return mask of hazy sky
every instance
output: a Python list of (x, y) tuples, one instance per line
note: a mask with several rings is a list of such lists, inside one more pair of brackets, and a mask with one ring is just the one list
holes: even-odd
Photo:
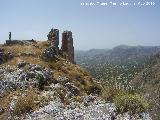
[[(142, 7), (138, 6), (130, 6), (126, 7), (114, 6), (81, 6), (80, 3), (92, 1), (93, 2), (106, 2), (110, 1), (115, 2), (115, 0), (0, 0), (0, 42), (3, 43), (8, 38), (8, 34), (11, 30), (12, 34), (12, 39), (30, 39), (45, 40), (47, 39), (47, 35), (51, 28), (58, 28), (61, 32), (65, 30), (72, 30), (73, 34), (75, 49), (79, 49), (104, 48), (111, 48), (117, 45), (123, 44), (132, 45), (160, 45), (160, 0), (148, 0), (156, 3), (155, 6)], [(133, 1), (138, 2), (138, 0), (128, 0), (129, 1)], [(127, 0), (121, 0), (126, 2)]]

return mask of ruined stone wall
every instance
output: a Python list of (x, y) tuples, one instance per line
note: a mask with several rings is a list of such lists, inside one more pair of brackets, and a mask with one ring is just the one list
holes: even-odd
[(13, 45), (17, 44), (24, 45), (25, 44), (36, 43), (36, 40), (32, 40), (34, 39), (30, 40), (6, 40), (6, 45)]
[(58, 46), (59, 44), (59, 30), (57, 29), (51, 29), (51, 30), (47, 36), (48, 37), (48, 41), (49, 41), (51, 46), (55, 47), (57, 50), (58, 52), (59, 48)]
[(74, 63), (74, 48), (73, 43), (72, 32), (70, 31), (64, 31), (62, 34), (62, 44), (61, 49), (63, 53), (63, 54), (70, 62)]

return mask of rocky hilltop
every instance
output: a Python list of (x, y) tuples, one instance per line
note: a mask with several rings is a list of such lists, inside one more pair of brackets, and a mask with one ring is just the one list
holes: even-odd
[(149, 114), (144, 113), (143, 109), (137, 113), (137, 111), (133, 116), (127, 111), (121, 113), (117, 111), (114, 103), (105, 100), (102, 96), (107, 96), (112, 93), (105, 93), (102, 85), (94, 80), (92, 78), (87, 71), (81, 68), (75, 64), (74, 55), (74, 51), (73, 40), (71, 31), (64, 31), (62, 34), (62, 45), (59, 49), (59, 29), (52, 29), (47, 36), (48, 40), (43, 41), (31, 40), (6, 40), (5, 44), (0, 45), (0, 120), (19, 120), (23, 119), (28, 120), (68, 120), (72, 119), (73, 120), (77, 119), (82, 120), (89, 120), (93, 119), (98, 120), (113, 120), (128, 119), (133, 118), (150, 119)]

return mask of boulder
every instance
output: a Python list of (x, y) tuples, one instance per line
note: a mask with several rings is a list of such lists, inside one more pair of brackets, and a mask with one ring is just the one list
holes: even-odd
[(55, 57), (57, 54), (56, 48), (53, 46), (50, 47), (44, 50), (43, 55), (42, 53), (42, 58), (47, 61), (55, 59)]
[(80, 94), (80, 91), (78, 87), (76, 87), (73, 83), (69, 83), (69, 82), (65, 84), (65, 86), (70, 93), (74, 96), (76, 96)]
[(20, 60), (17, 65), (18, 68), (25, 67), (28, 63), (26, 61)]
[(3, 49), (0, 49), (0, 64), (1, 64), (8, 61), (8, 60), (13, 58), (13, 55), (9, 52), (5, 53)]
[(66, 77), (58, 77), (57, 81), (61, 84), (64, 85), (69, 82), (69, 79)]

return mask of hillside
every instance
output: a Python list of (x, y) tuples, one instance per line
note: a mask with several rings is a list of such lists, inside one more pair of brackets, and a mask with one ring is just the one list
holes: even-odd
[[(146, 68), (141, 72), (132, 80), (132, 84), (139, 93), (144, 96), (147, 101), (150, 102), (151, 105), (150, 112), (155, 120), (156, 120), (160, 119), (160, 55), (158, 54), (152, 56), (152, 61), (151, 59), (150, 64), (148, 68)], [(155, 63), (156, 60), (156, 64), (152, 64)]]
[(75, 58), (77, 63), (89, 71), (94, 78), (101, 79), (106, 79), (111, 81), (116, 80), (123, 81), (121, 80), (127, 81), (133, 79), (135, 75), (141, 71), (145, 67), (147, 67), (148, 63), (150, 60), (150, 55), (153, 55), (159, 52), (160, 52), (160, 47), (154, 47), (136, 46), (118, 46), (114, 48), (109, 50), (105, 50), (102, 52), (97, 53), (95, 49), (95, 52), (85, 51), (87, 52), (76, 52), (76, 54)]
[(91, 75), (99, 81), (103, 81), (105, 84), (109, 84), (112, 86), (116, 86), (116, 88), (124, 89), (127, 91), (138, 93), (146, 100), (147, 100), (150, 105), (150, 107), (149, 111), (151, 115), (153, 120), (159, 120), (159, 111), (160, 113), (159, 104), (160, 104), (159, 97), (159, 80), (160, 82), (159, 76), (160, 72), (159, 70), (159, 66), (160, 56), (159, 58), (160, 51), (160, 47), (156, 46), (126, 46), (122, 45), (124, 46), (118, 46), (112, 49), (108, 50), (103, 50), (106, 51), (98, 54), (97, 54), (95, 50), (96, 55), (92, 52), (88, 58), (86, 54), (89, 54), (90, 51), (82, 52), (76, 56), (76, 62), (81, 66), (90, 72)]
[[(148, 113), (148, 104), (141, 96), (136, 93), (130, 93), (126, 91), (118, 89), (113, 85), (111, 86), (102, 82), (98, 82), (92, 78), (92, 76), (85, 70), (76, 64), (74, 57), (75, 56), (73, 43), (72, 32), (70, 31), (64, 31), (62, 34), (62, 44), (60, 49), (59, 46), (59, 29), (52, 29), (47, 36), (48, 40), (44, 41), (30, 40), (6, 40), (6, 43), (0, 45), (0, 120), (33, 120), (31, 119), (40, 120), (69, 120), (73, 120), (77, 119), (90, 120), (105, 119), (112, 120), (131, 119), (129, 118), (138, 119), (151, 119)], [(104, 54), (106, 50), (99, 50), (96, 55), (102, 53)], [(90, 52), (95, 53), (95, 50), (91, 50)], [(123, 100), (128, 101), (124, 104)]]
[(71, 35), (72, 35), (70, 31), (66, 31), (62, 34), (66, 34), (61, 41), (66, 43), (64, 45), (63, 42), (60, 50), (58, 47), (57, 40), (59, 41), (56, 36), (57, 29), (51, 31), (48, 36), (48, 41), (23, 40), (7, 40), (5, 44), (0, 45), (0, 120), (15, 119), (25, 119), (25, 114), (33, 112), (48, 105), (53, 101), (59, 101), (58, 105), (59, 104), (68, 105), (75, 101), (82, 101), (84, 96), (93, 95), (97, 95), (97, 98), (101, 93), (101, 89), (88, 73), (88, 72), (84, 70), (74, 63), (74, 52), (72, 39)]

